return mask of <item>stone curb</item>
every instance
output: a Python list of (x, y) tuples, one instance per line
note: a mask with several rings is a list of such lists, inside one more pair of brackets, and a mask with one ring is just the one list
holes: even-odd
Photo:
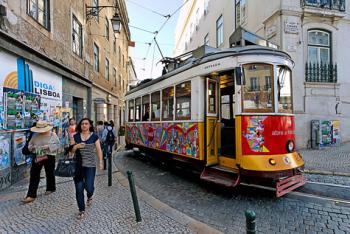
[[(185, 226), (195, 233), (212, 234), (216, 234), (223, 233), (211, 227), (206, 224), (196, 220), (177, 210), (173, 208), (162, 202), (146, 192), (142, 190), (136, 186), (137, 192), (140, 199), (168, 217), (172, 219)], [(129, 188), (128, 180), (121, 172), (116, 175), (119, 183), (124, 187)], [(142, 215), (142, 209), (141, 212)]]
[(342, 172), (326, 171), (318, 170), (314, 170), (304, 169), (303, 172), (307, 174), (313, 174), (324, 175), (341, 176), (350, 177), (350, 173)]
[[(195, 233), (212, 234), (216, 234), (223, 233), (211, 227), (206, 224), (196, 220), (177, 210), (173, 208), (162, 202), (146, 192), (142, 190), (137, 186), (136, 187), (139, 198), (155, 209), (172, 219), (185, 226)], [(116, 176), (119, 183), (124, 187), (129, 188), (128, 179), (119, 171)], [(119, 146), (116, 151), (118, 152), (123, 146)], [(141, 212), (142, 215), (142, 209)]]

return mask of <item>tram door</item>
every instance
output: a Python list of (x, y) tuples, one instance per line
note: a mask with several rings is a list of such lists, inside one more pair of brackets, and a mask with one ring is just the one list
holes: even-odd
[(218, 83), (216, 79), (207, 78), (206, 81), (206, 152), (207, 166), (214, 165), (218, 163), (219, 138), (219, 129), (218, 106)]
[(234, 99), (235, 92), (234, 81), (232, 73), (222, 74), (220, 77), (220, 95), (221, 129), (221, 148), (220, 155), (229, 158), (235, 159), (236, 152), (235, 141), (235, 119), (234, 106), (235, 104)]

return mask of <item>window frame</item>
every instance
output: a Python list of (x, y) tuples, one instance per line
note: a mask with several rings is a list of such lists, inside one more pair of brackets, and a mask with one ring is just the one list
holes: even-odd
[(204, 38), (204, 45), (210, 46), (209, 45), (209, 33), (207, 33)]
[[(83, 42), (82, 24), (80, 22), (74, 14), (72, 14), (72, 50), (74, 54), (81, 58), (82, 58)], [(79, 43), (79, 52), (75, 51), (74, 41), (77, 41), (75, 40), (74, 39), (75, 35), (78, 35)], [(79, 27), (79, 32), (76, 32), (75, 29), (74, 24), (76, 23)]]
[(105, 71), (104, 76), (105, 80), (109, 81), (109, 77), (110, 79), (109, 75), (109, 71), (110, 65), (109, 60), (106, 56), (105, 61)]
[[(217, 100), (217, 94), (218, 84), (215, 80), (209, 79), (207, 79), (207, 86), (208, 84), (207, 93), (208, 91), (207, 98), (207, 113), (210, 114), (214, 114), (216, 115), (218, 111)], [(215, 85), (214, 86), (214, 90), (213, 88), (214, 93), (213, 94), (209, 94), (209, 92), (211, 89), (211, 84)], [(214, 98), (214, 102), (212, 105), (210, 102), (210, 98)], [(215, 110), (211, 111), (210, 107), (213, 105)]]
[(107, 41), (109, 41), (110, 27), (108, 18), (106, 16), (105, 21), (105, 35), (104, 35)]
[[(161, 116), (161, 120), (164, 121), (173, 121), (174, 119), (175, 113), (174, 115), (175, 94), (175, 86), (168, 86), (170, 87), (163, 88), (161, 91), (161, 98), (162, 96), (161, 105), (161, 112), (162, 112)], [(163, 94), (165, 90), (169, 90), (167, 89), (172, 89), (173, 94), (172, 98), (173, 102), (172, 105), (171, 117), (164, 118), (164, 105), (165, 101), (171, 100), (172, 99), (167, 97), (169, 96), (163, 95)], [(170, 112), (168, 111), (167, 113), (169, 114)]]
[(276, 79), (277, 87), (277, 91), (276, 89), (277, 95), (277, 101), (276, 99), (277, 105), (277, 109), (278, 113), (289, 114), (293, 114), (294, 112), (293, 97), (293, 77), (292, 68), (291, 70), (288, 66), (279, 64), (280, 65), (276, 65), (276, 72), (278, 71), (278, 67), (283, 67), (289, 71), (290, 75), (290, 90), (291, 104), (290, 102), (291, 108), (286, 111), (282, 109), (280, 109), (280, 101), (278, 95), (279, 95), (278, 84), (279, 80), (279, 76), (278, 73)]
[(114, 66), (113, 69), (113, 74), (112, 72), (114, 81), (114, 86), (117, 86), (117, 70)]
[[(159, 91), (152, 92), (150, 95), (150, 121), (160, 121), (161, 116), (161, 112), (162, 106), (161, 107), (162, 102), (160, 101), (162, 101), (161, 90), (157, 90)], [(157, 119), (154, 115), (154, 118), (152, 117), (153, 113), (153, 104), (155, 104), (154, 100), (153, 102), (153, 97), (155, 94), (159, 94), (159, 116)]]
[[(175, 99), (175, 109), (174, 107), (175, 115), (175, 120), (191, 120), (192, 114), (192, 98), (191, 94), (192, 88), (192, 84), (191, 80), (189, 80), (180, 83), (176, 85), (175, 86), (175, 95), (174, 93)], [(182, 85), (188, 83), (190, 84), (190, 90), (189, 94), (190, 100), (188, 110), (189, 108), (189, 115), (188, 117), (180, 116), (179, 118), (177, 109), (178, 99), (178, 92), (177, 87)]]
[[(129, 100), (128, 101), (128, 121), (131, 122), (135, 122), (135, 100), (133, 99)], [(133, 115), (131, 120), (130, 116), (131, 117), (130, 113), (132, 109), (133, 111)], [(130, 103), (134, 103), (133, 104), (132, 108), (130, 107)]]
[[(145, 105), (148, 104), (150, 110), (151, 100), (150, 94), (146, 94), (142, 96), (141, 103), (141, 108), (142, 112), (141, 110), (142, 115), (140, 116), (142, 116), (141, 119), (142, 122), (149, 122), (151, 119), (150, 113), (149, 112), (149, 116), (148, 120), (143, 120), (143, 116), (145, 115), (145, 109), (146, 111)], [(148, 95), (148, 103), (145, 104), (144, 102), (144, 98), (147, 97)]]
[[(93, 51), (94, 67), (94, 71), (98, 72), (100, 71), (99, 67), (100, 69), (99, 58), (99, 47), (94, 41), (93, 46)], [(96, 52), (97, 50), (97, 54), (95, 53), (95, 49), (97, 49)]]
[(204, 0), (204, 15), (207, 15), (209, 11), (209, 0)]
[[(310, 59), (309, 49), (312, 48), (316, 48), (317, 50), (317, 60), (316, 64), (321, 64), (321, 49), (328, 49), (329, 51), (328, 56), (328, 60), (329, 60), (328, 64), (332, 64), (332, 32), (324, 29), (318, 28), (312, 28), (307, 31), (307, 59), (308, 63), (310, 63), (314, 64)], [(328, 34), (328, 45), (315, 44), (311, 43), (310, 42), (310, 38), (309, 34), (312, 32), (319, 32)]]
[[(136, 98), (135, 99), (135, 122), (140, 122), (142, 119), (142, 100), (141, 96)], [(140, 106), (139, 107), (139, 118), (137, 118), (137, 106)], [(137, 105), (137, 101), (140, 100), (140, 104), (139, 105)]]
[[(224, 40), (224, 26), (223, 15), (221, 14), (216, 21), (216, 46), (217, 48), (223, 44)], [(219, 40), (220, 38), (220, 42)]]
[(262, 65), (263, 66), (270, 66), (271, 82), (272, 86), (271, 95), (272, 99), (271, 108), (250, 109), (244, 107), (244, 95), (247, 91), (243, 90), (245, 89), (247, 84), (242, 87), (241, 100), (241, 107), (242, 113), (274, 113), (276, 112), (275, 103), (276, 103), (275, 96), (274, 81), (275, 83), (275, 75), (274, 70), (275, 72), (275, 67), (273, 64), (267, 63), (245, 63), (247, 64), (242, 64), (242, 68), (245, 80), (247, 79), (246, 75), (244, 73), (244, 66)]
[[(42, 1), (40, 0), (27, 0), (26, 3), (26, 11), (27, 15), (31, 17), (34, 20), (40, 25), (49, 31), (51, 30), (50, 23), (51, 25), (50, 18), (50, 0), (42, 0), (44, 4), (44, 8), (42, 11), (45, 17), (45, 23), (41, 23), (39, 19), (39, 1)], [(36, 6), (36, 10), (35, 15), (32, 14), (30, 10), (31, 3), (34, 3), (35, 1)]]
[(98, 15), (96, 16), (98, 17), (94, 17), (97, 21), (98, 23), (99, 21), (99, 17), (100, 19), (99, 14), (99, 10), (98, 12), (97, 8), (99, 5), (99, 0), (92, 0), (92, 7), (96, 7), (91, 9), (93, 10), (92, 11), (96, 10), (94, 11), (97, 11), (93, 13)]

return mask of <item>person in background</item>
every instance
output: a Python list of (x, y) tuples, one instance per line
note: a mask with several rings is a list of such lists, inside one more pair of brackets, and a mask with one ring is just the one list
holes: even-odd
[(73, 117), (69, 119), (69, 128), (68, 126), (69, 141), (71, 142), (73, 141), (73, 137), (76, 133), (76, 121), (74, 117)]
[(149, 116), (150, 109), (149, 105), (147, 105), (145, 111), (145, 112), (142, 118), (142, 121), (149, 121), (150, 115)]
[(84, 218), (85, 212), (84, 190), (88, 191), (87, 192), (87, 206), (92, 206), (92, 199), (94, 192), (94, 183), (96, 171), (96, 154), (99, 161), (99, 169), (103, 169), (102, 153), (100, 141), (96, 133), (94, 133), (93, 122), (88, 118), (83, 118), (79, 123), (77, 127), (77, 132), (74, 137), (71, 147), (71, 152), (76, 154), (77, 166), (76, 174), (74, 178), (76, 193), (76, 198), (79, 210), (78, 219)]
[(103, 121), (98, 121), (97, 124), (96, 129), (96, 133), (101, 141), (102, 138), (102, 134), (104, 129), (104, 125)]
[(114, 123), (112, 120), (108, 123), (110, 124), (104, 129), (102, 136), (102, 139), (105, 145), (106, 149), (107, 156), (109, 154), (112, 154), (114, 144), (116, 143), (117, 139), (117, 135), (116, 131), (114, 127)]
[(31, 132), (35, 133), (29, 142), (28, 149), (36, 155), (31, 167), (30, 174), (30, 180), (27, 195), (23, 200), (23, 203), (31, 203), (36, 199), (37, 195), (37, 191), (40, 180), (40, 175), (43, 165), (45, 169), (46, 179), (46, 190), (45, 195), (49, 195), (56, 190), (56, 186), (54, 173), (55, 163), (55, 157), (60, 147), (60, 142), (57, 136), (52, 130), (53, 127), (46, 121), (37, 121), (36, 126), (31, 128)]

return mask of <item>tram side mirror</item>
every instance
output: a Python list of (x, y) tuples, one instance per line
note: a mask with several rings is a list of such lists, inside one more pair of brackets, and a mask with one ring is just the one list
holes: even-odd
[(242, 69), (241, 67), (237, 67), (235, 68), (235, 72), (236, 84), (239, 85), (245, 85), (245, 81), (242, 74)]

